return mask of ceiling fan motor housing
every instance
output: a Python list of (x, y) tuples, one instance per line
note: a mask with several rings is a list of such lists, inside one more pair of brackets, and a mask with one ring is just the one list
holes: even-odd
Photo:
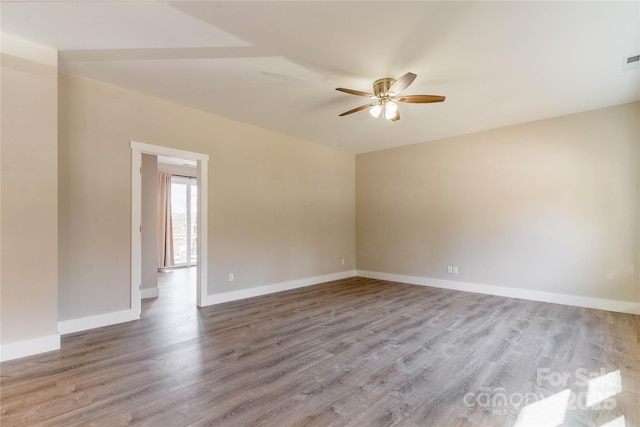
[(382, 98), (387, 96), (389, 90), (396, 80), (392, 78), (382, 78), (377, 80), (373, 83), (373, 87), (374, 93), (378, 98)]

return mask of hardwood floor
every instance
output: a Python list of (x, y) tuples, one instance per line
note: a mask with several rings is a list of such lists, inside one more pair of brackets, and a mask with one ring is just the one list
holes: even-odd
[[(281, 293), (197, 309), (177, 282), (162, 288), (160, 298), (144, 301), (142, 320), (64, 336), (61, 350), (1, 364), (1, 426), (109, 426), (130, 425), (153, 426), (392, 426), (510, 426), (559, 425), (548, 420), (554, 416), (563, 417), (565, 426), (601, 426), (616, 419), (628, 427), (640, 425), (640, 316), (571, 307), (359, 278), (352, 278)], [(586, 407), (592, 399), (597, 388), (606, 399), (601, 403)], [(599, 377), (587, 387), (587, 376)], [(524, 416), (533, 410), (534, 422)]]

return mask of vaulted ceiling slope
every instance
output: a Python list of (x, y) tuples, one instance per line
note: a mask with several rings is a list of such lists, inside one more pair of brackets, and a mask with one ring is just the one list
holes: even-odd
[[(132, 1), (2, 1), (1, 8), (2, 32), (59, 49), (61, 71), (80, 75), (301, 138), (357, 153), (410, 144), (640, 100), (639, 69), (622, 71), (623, 57), (640, 54), (640, 2), (410, 2), (210, 1), (146, 2)], [(401, 105), (402, 119), (396, 123), (374, 118), (363, 112), (340, 118), (338, 114), (368, 101), (333, 90), (339, 86), (370, 92), (373, 81), (384, 76), (397, 78), (409, 70), (419, 76), (406, 93), (446, 95), (445, 103)]]

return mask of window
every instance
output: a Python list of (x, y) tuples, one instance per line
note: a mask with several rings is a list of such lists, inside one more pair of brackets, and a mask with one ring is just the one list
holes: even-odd
[(173, 176), (171, 188), (171, 206), (173, 233), (173, 243), (175, 266), (191, 266), (196, 265), (197, 259), (197, 182), (196, 178), (185, 177), (181, 176)]

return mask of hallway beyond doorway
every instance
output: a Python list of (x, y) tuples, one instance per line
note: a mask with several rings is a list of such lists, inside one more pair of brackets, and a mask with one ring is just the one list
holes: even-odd
[(182, 304), (187, 303), (191, 305), (196, 305), (196, 289), (197, 267), (186, 267), (167, 269), (163, 269), (158, 272), (158, 286), (160, 295), (159, 300), (166, 300), (167, 304), (177, 303)]

